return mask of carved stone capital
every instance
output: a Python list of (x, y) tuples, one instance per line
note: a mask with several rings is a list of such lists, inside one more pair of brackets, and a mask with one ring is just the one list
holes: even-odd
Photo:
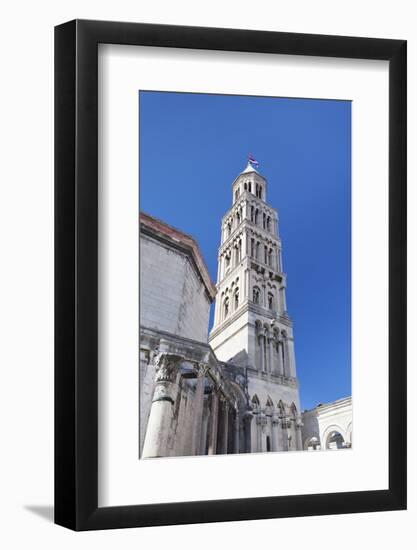
[(177, 371), (179, 364), (183, 361), (183, 357), (178, 355), (166, 353), (159, 353), (155, 355), (153, 362), (154, 362), (156, 368), (155, 381), (156, 383), (163, 382), (175, 382)]
[(272, 417), (272, 423), (275, 425), (280, 423), (280, 421), (279, 417), (275, 414), (273, 414)]
[(263, 427), (264, 426), (267, 424), (267, 418), (265, 414), (261, 412), (262, 413), (258, 414), (256, 420), (257, 424), (258, 424)]
[(204, 377), (208, 374), (209, 370), (209, 365), (205, 363), (197, 363), (195, 366), (195, 370), (197, 374), (198, 377)]

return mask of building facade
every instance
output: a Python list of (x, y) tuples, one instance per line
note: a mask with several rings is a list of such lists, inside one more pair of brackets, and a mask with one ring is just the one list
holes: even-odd
[(350, 396), (327, 404), (319, 404), (313, 409), (303, 412), (303, 424), (302, 433), (304, 450), (330, 450), (348, 448), (352, 447), (352, 400)]
[[(303, 426), (295, 358), (293, 328), (286, 304), (286, 277), (283, 266), (278, 213), (267, 202), (267, 180), (249, 163), (232, 184), (232, 206), (221, 221), (217, 285), (212, 282), (197, 242), (190, 236), (146, 214), (140, 215), (140, 406), (139, 453), (142, 458), (258, 452), (303, 450), (309, 435)], [(213, 300), (215, 304), (214, 324), (208, 338), (209, 311)], [(311, 414), (305, 419), (316, 428), (319, 416)]]

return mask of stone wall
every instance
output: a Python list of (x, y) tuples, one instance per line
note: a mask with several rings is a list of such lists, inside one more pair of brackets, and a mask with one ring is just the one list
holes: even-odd
[(146, 235), (141, 235), (140, 268), (140, 324), (147, 327), (165, 331), (200, 341), (207, 341), (210, 306), (210, 300), (204, 285), (188, 255)]

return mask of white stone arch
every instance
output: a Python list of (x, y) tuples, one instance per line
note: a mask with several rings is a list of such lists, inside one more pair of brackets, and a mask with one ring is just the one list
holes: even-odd
[(261, 304), (262, 300), (262, 291), (260, 287), (256, 285), (254, 285), (252, 289), (252, 299), (253, 303), (257, 304)]
[(340, 434), (344, 441), (345, 443), (346, 441), (346, 435), (345, 431), (340, 425), (336, 424), (332, 424), (332, 425), (327, 426), (324, 432), (323, 433), (321, 440), (323, 449), (328, 450), (329, 448), (329, 440), (331, 435), (336, 432)]
[(317, 450), (321, 448), (321, 444), (319, 435), (318, 434), (314, 434), (309, 436), (305, 438), (303, 445), (303, 450), (307, 450), (310, 448), (308, 447), (313, 447), (313, 450)]

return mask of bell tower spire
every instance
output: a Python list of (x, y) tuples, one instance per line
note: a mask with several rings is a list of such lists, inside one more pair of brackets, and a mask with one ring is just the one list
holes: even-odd
[[(250, 157), (247, 166), (234, 180), (232, 186), (232, 206), (221, 220), (221, 239), (218, 255), (217, 291), (214, 324), (208, 339), (219, 360), (246, 367), (249, 395), (259, 410), (270, 410), (272, 404), (277, 412), (280, 406), (289, 411), (289, 417), (298, 418), (291, 410), (299, 411), (300, 406), (295, 361), (292, 322), (287, 312), (286, 297), (286, 277), (282, 262), (282, 246), (278, 231), (279, 220), (277, 211), (267, 203), (268, 181), (253, 164), (254, 158)], [(259, 434), (252, 436), (253, 450), (262, 450), (266, 443)], [(294, 438), (301, 439), (298, 433), (294, 432)], [(284, 448), (287, 442), (281, 442), (279, 446)]]

